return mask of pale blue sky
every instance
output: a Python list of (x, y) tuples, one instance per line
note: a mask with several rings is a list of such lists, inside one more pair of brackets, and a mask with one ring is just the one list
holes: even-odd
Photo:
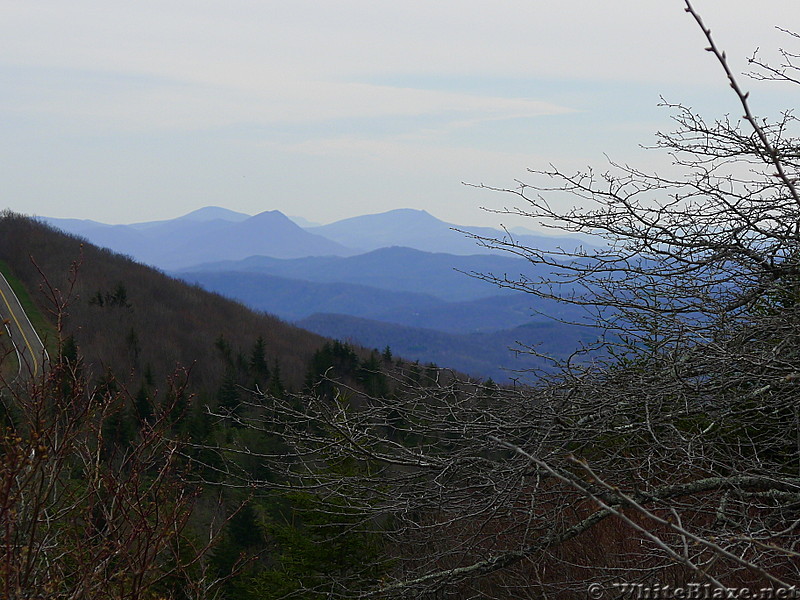
[[(463, 181), (503, 187), (526, 175), (526, 168), (605, 166), (605, 156), (657, 169), (666, 157), (637, 148), (653, 141), (653, 132), (670, 128), (668, 111), (656, 108), (660, 95), (695, 106), (710, 116), (739, 111), (697, 28), (677, 0), (451, 1), (442, 2), (193, 0), (88, 1), (0, 0), (0, 177), (4, 207), (31, 214), (125, 222), (171, 218), (209, 204), (249, 213), (274, 209), (320, 222), (402, 207), (423, 208), (442, 219), (463, 224), (526, 224), (482, 212), (479, 207), (501, 208), (512, 199), (461, 185)], [(777, 0), (696, 0), (695, 4), (740, 72), (756, 45), (771, 57), (778, 46), (791, 43), (774, 26), (800, 29), (800, 3)], [(746, 82), (757, 110), (770, 111), (792, 106), (792, 90)]]

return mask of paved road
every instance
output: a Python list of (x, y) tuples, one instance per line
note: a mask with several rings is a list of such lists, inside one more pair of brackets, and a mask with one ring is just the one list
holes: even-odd
[(17, 297), (3, 275), (0, 273), (0, 320), (4, 322), (4, 327), (16, 350), (20, 365), (20, 376), (25, 377), (34, 377), (41, 372), (43, 359), (48, 359), (43, 344), (30, 322)]

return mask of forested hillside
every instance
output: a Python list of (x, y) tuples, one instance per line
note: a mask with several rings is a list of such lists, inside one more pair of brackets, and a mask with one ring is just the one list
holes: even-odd
[[(0, 259), (3, 269), (33, 302), (27, 306), (49, 350), (49, 368), (33, 377), (17, 378), (10, 345), (0, 336), (4, 353), (0, 373), (0, 524), (0, 595), (6, 598), (52, 597), (171, 598), (223, 597), (238, 598), (276, 597), (301, 585), (304, 577), (338, 572), (375, 554), (382, 540), (340, 529), (341, 540), (323, 543), (308, 523), (336, 524), (322, 515), (331, 507), (314, 493), (286, 494), (271, 461), (286, 449), (272, 428), (260, 431), (244, 426), (269, 408), (262, 395), (285, 400), (302, 413), (302, 395), (315, 394), (335, 402), (343, 388), (381, 396), (398, 393), (397, 378), (439, 380), (437, 371), (404, 362), (387, 348), (380, 352), (325, 339), (183, 282), (20, 215), (5, 213), (0, 218)], [(294, 575), (295, 560), (307, 564), (308, 574)]]
[(55, 318), (58, 310), (63, 312), (64, 337), (73, 338), (82, 353), (86, 365), (98, 377), (106, 367), (125, 380), (129, 378), (138, 386), (146, 372), (149, 379), (161, 381), (177, 367), (191, 370), (193, 384), (202, 389), (220, 380), (225, 368), (220, 346), (227, 346), (235, 359), (239, 354), (247, 358), (259, 337), (263, 340), (266, 361), (271, 366), (277, 363), (286, 385), (296, 388), (302, 385), (311, 356), (325, 340), (263, 313), (256, 313), (240, 304), (177, 281), (151, 268), (21, 216), (5, 215), (0, 221), (0, 257), (25, 284), (43, 313)]

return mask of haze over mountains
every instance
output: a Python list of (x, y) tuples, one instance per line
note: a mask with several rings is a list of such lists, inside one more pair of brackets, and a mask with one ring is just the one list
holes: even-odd
[[(479, 245), (472, 236), (509, 240), (509, 232), (487, 228), (457, 226), (441, 221), (424, 211), (405, 209), (347, 219), (327, 225), (303, 228), (278, 211), (267, 211), (251, 216), (217, 207), (206, 207), (175, 219), (114, 226), (87, 220), (43, 218), (47, 223), (172, 274), (298, 324), (317, 333), (380, 348), (388, 346), (398, 355), (464, 371), (472, 375), (507, 380), (510, 376), (505, 368), (525, 368), (526, 363), (507, 348), (515, 343), (536, 344), (562, 355), (593, 336), (589, 330), (568, 328), (540, 314), (556, 315), (568, 321), (580, 316), (556, 304), (537, 302), (529, 295), (498, 288), (474, 276), (483, 272), (513, 279), (547, 274), (525, 260)], [(513, 241), (526, 246), (547, 249), (579, 247), (581, 240), (514, 232)], [(528, 366), (541, 364), (531, 359)]]
[[(110, 225), (88, 220), (42, 218), (45, 222), (143, 262), (168, 270), (185, 268), (203, 263), (225, 260), (239, 260), (254, 256), (267, 256), (275, 258), (296, 258), (314, 256), (351, 256), (380, 248), (402, 246), (428, 252), (440, 252), (458, 255), (489, 254), (498, 252), (481, 246), (462, 232), (490, 238), (508, 239), (509, 233), (491, 228), (459, 226), (441, 221), (423, 210), (399, 209), (379, 214), (354, 217), (327, 225), (303, 228), (277, 210), (267, 211), (251, 216), (218, 207), (205, 207), (175, 219), (122, 225)], [(514, 235), (514, 240), (523, 245), (552, 250), (561, 245), (574, 247), (582, 243), (576, 239), (523, 233)]]
[(262, 255), (280, 258), (326, 255), (346, 256), (355, 252), (324, 237), (307, 232), (278, 211), (266, 211), (251, 217), (216, 207), (209, 207), (172, 220), (140, 223), (129, 225), (106, 225), (98, 222), (55, 219), (44, 219), (50, 224), (75, 234), (84, 236), (90, 241), (127, 255), (137, 260), (166, 270), (186, 267), (207, 261), (236, 260), (255, 255)]

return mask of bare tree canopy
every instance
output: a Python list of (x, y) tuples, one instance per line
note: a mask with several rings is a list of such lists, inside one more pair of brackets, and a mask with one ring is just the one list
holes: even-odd
[[(306, 582), (296, 594), (308, 598), (341, 597), (574, 598), (593, 590), (617, 598), (623, 585), (706, 585), (714, 588), (787, 589), (800, 579), (800, 401), (800, 199), (797, 188), (800, 148), (791, 111), (774, 123), (758, 117), (710, 32), (688, 0), (684, 7), (707, 37), (708, 47), (740, 103), (743, 117), (708, 121), (684, 105), (671, 105), (677, 130), (658, 135), (657, 149), (668, 152), (681, 176), (671, 178), (616, 164), (606, 173), (565, 174), (555, 168), (530, 174), (538, 181), (506, 190), (522, 205), (513, 211), (562, 230), (602, 237), (599, 247), (548, 253), (507, 240), (478, 240), (553, 268), (551, 278), (523, 280), (481, 275), (499, 285), (588, 307), (587, 318), (608, 334), (601, 352), (581, 354), (529, 387), (511, 389), (456, 379), (446, 373), (396, 382), (402, 391), (385, 398), (367, 395), (339, 383), (330, 393), (283, 399), (256, 395), (238, 424), (280, 434), (286, 450), (258, 457), (282, 469), (284, 486), (316, 494), (336, 531), (372, 533), (384, 539), (383, 554), (372, 563)], [(796, 54), (784, 50), (785, 63), (774, 67), (752, 58), (757, 78), (798, 84)], [(590, 206), (558, 213), (549, 199), (566, 192)]]

